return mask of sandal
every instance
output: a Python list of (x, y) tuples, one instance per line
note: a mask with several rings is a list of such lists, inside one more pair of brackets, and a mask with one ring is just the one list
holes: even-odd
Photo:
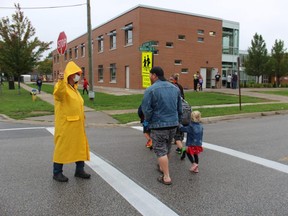
[(157, 178), (158, 182), (159, 182), (165, 185), (171, 185), (172, 183), (172, 181), (167, 182), (165, 181), (164, 180), (164, 176), (161, 176)]

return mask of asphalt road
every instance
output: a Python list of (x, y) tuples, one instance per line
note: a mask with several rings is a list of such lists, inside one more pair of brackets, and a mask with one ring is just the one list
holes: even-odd
[(45, 126), (0, 122), (0, 216), (69, 215), (69, 216), (88, 215), (166, 215), (254, 215), (287, 215), (288, 191), (288, 154), (287, 141), (288, 115), (275, 115), (266, 117), (241, 119), (204, 124), (204, 152), (200, 155), (199, 174), (193, 174), (189, 172), (190, 164), (188, 160), (181, 161), (175, 152), (176, 146), (173, 146), (173, 151), (171, 155), (170, 166), (173, 184), (169, 186), (162, 185), (155, 179), (160, 175), (156, 168), (156, 159), (153, 152), (145, 148), (145, 139), (141, 131), (128, 126), (112, 127), (87, 127), (87, 135), (90, 143), (91, 153), (91, 160), (85, 169), (92, 174), (92, 178), (88, 180), (77, 179), (73, 176), (75, 164), (64, 165), (64, 173), (69, 179), (69, 183), (60, 183), (52, 180), (53, 128), (49, 125)]

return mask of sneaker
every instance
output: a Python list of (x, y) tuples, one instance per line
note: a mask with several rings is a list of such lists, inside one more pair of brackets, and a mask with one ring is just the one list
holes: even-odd
[(183, 153), (181, 152), (183, 151), (179, 148), (176, 148), (176, 152), (179, 154)]
[(76, 171), (74, 176), (77, 177), (85, 179), (89, 179), (91, 176), (91, 175), (87, 173), (83, 170), (81, 171)]
[(183, 147), (181, 153), (181, 160), (184, 160), (186, 156), (186, 151)]
[(151, 148), (152, 146), (152, 141), (153, 140), (149, 139), (146, 144), (147, 149), (148, 148)]
[(53, 175), (53, 179), (59, 182), (68, 182), (68, 178), (61, 173), (57, 173), (59, 174), (55, 174)]

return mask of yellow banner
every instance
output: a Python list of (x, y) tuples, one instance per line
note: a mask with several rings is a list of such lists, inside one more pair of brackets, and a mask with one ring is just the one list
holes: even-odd
[(151, 52), (142, 52), (142, 60), (141, 64), (142, 74), (142, 84), (143, 88), (147, 88), (151, 85), (150, 76), (150, 71), (152, 67), (153, 63), (153, 53)]
[(147, 87), (151, 86), (150, 75), (149, 74), (147, 75), (142, 75), (142, 84), (143, 88), (149, 88)]

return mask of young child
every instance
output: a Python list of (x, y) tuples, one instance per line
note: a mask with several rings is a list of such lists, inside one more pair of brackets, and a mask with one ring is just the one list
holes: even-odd
[(148, 122), (146, 121), (145, 120), (144, 115), (142, 111), (141, 104), (138, 109), (138, 115), (140, 119), (140, 123), (142, 123), (143, 127), (143, 131), (144, 135), (147, 140), (146, 147), (151, 149), (149, 150), (152, 150), (152, 140), (150, 136), (150, 130), (148, 126)]
[[(191, 168), (190, 169), (191, 172), (198, 173), (199, 171), (198, 165), (199, 163), (199, 156), (198, 156), (203, 150), (202, 146), (203, 132), (203, 127), (201, 123), (200, 124), (201, 118), (201, 113), (198, 111), (193, 111), (191, 114), (191, 123), (187, 126), (182, 126), (181, 124), (179, 130), (183, 132), (187, 132), (186, 148), (186, 152), (187, 156), (192, 164)], [(183, 160), (185, 157), (185, 153), (183, 153), (181, 159)]]

